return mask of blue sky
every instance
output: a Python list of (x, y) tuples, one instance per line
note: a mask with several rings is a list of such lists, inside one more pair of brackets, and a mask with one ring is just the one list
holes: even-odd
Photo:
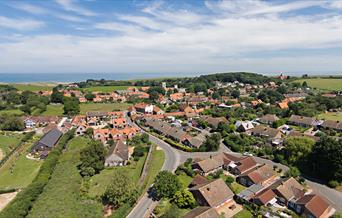
[(138, 0), (26, 0), (12, 1), (0, 1), (0, 73), (91, 73), (95, 72), (124, 73), (164, 72), (205, 73), (211, 72), (250, 71), (263, 73), (292, 72), (342, 72), (342, 0), (303, 0), (299, 1), (277, 0), (203, 0), (144, 1)]

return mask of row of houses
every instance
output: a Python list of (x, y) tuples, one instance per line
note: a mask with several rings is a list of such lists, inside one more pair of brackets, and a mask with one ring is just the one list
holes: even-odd
[[(311, 190), (297, 182), (294, 178), (279, 177), (277, 173), (274, 171), (273, 167), (267, 164), (258, 164), (253, 157), (239, 157), (226, 153), (222, 153), (203, 160), (195, 161), (192, 166), (195, 172), (198, 172), (191, 184), (196, 186), (195, 182), (206, 184), (208, 180), (204, 177), (219, 170), (224, 170), (236, 177), (236, 181), (247, 187), (247, 188), (235, 196), (235, 199), (248, 204), (252, 203), (261, 206), (268, 206), (278, 210), (288, 208), (305, 217), (325, 218), (334, 214), (335, 210), (326, 199), (312, 192)], [(202, 217), (198, 215), (204, 213), (209, 213), (211, 207), (215, 209), (215, 205), (206, 204), (203, 198), (197, 197), (198, 193), (193, 191), (194, 196), (198, 199), (200, 205), (210, 207), (205, 210), (195, 211), (190, 212), (186, 217), (190, 217), (196, 213), (199, 213), (195, 217)], [(224, 192), (225, 199), (233, 199), (231, 195)], [(196, 190), (196, 188), (190, 188), (190, 190)], [(221, 196), (216, 200), (222, 200)], [(215, 212), (211, 211), (210, 214)], [(218, 186), (224, 186), (222, 184)]]

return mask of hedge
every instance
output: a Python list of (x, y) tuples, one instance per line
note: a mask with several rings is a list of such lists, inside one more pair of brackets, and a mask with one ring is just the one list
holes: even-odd
[(66, 146), (69, 140), (73, 138), (74, 134), (74, 130), (71, 130), (64, 134), (57, 145), (53, 149), (45, 160), (40, 169), (37, 175), (31, 184), (18, 194), (14, 200), (0, 213), (0, 218), (17, 217), (23, 217), (27, 216), (34, 202), (43, 191), (44, 187), (48, 182), (58, 162), (59, 157), (62, 153), (63, 150)]
[(11, 193), (16, 191), (16, 189), (12, 188), (10, 189), (0, 189), (0, 194), (2, 194)]

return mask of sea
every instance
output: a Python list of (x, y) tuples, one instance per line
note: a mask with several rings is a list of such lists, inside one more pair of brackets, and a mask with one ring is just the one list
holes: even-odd
[[(111, 80), (132, 80), (139, 79), (164, 78), (172, 78), (191, 77), (210, 74), (212, 73), (202, 73), (194, 72), (192, 73), (0, 73), (0, 83), (32, 83), (47, 82), (64, 83), (85, 81), (88, 79), (94, 79), (98, 80), (102, 79)], [(331, 75), (342, 75), (342, 73), (338, 72), (331, 72), (327, 73), (317, 72), (313, 73), (299, 72), (291, 72), (282, 74), (286, 75), (295, 76), (300, 76), (304, 74), (313, 75), (320, 75), (324, 76)], [(271, 76), (280, 75), (281, 72), (274, 72), (270, 73), (261, 73), (270, 77)]]

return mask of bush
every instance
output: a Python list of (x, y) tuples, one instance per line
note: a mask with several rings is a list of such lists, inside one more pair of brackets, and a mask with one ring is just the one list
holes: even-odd
[(335, 180), (332, 180), (328, 182), (328, 186), (332, 188), (337, 188), (335, 187), (339, 186), (339, 182)]
[(139, 145), (140, 146), (136, 146), (134, 149), (134, 151), (132, 155), (135, 159), (137, 156), (139, 160), (139, 156), (140, 157), (144, 156), (144, 151), (145, 151), (144, 147), (143, 147)]
[(225, 182), (228, 186), (234, 182), (236, 180), (231, 176), (227, 176), (227, 178), (226, 178)]
[(73, 138), (74, 134), (74, 130), (70, 130), (70, 131), (63, 135), (58, 144), (49, 154), (42, 165), (36, 177), (30, 185), (26, 187), (23, 191), (19, 193), (13, 201), (1, 212), (0, 216), (1, 218), (14, 217), (26, 217), (28, 213), (34, 202), (42, 192), (45, 186), (48, 182), (58, 162), (59, 157), (62, 153), (62, 151), (66, 146), (68, 141)]

